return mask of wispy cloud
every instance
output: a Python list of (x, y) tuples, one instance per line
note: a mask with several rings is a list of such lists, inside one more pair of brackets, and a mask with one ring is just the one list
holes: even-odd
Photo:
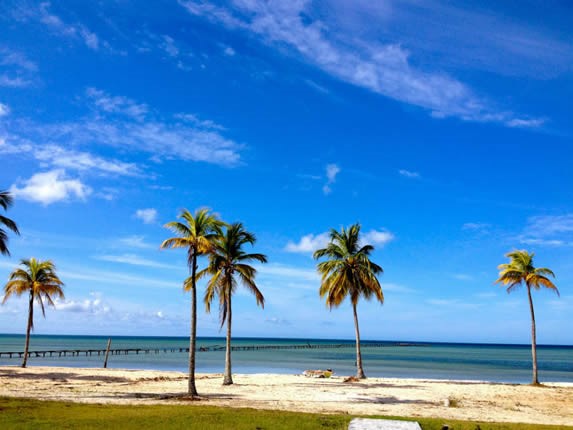
[(488, 101), (476, 95), (468, 86), (444, 73), (428, 72), (414, 66), (410, 60), (410, 53), (398, 43), (382, 44), (372, 40), (360, 39), (352, 33), (333, 32), (328, 24), (312, 17), (308, 1), (286, 2), (267, 2), (260, 0), (235, 2), (231, 7), (221, 7), (212, 3), (189, 0), (178, 1), (190, 14), (201, 16), (235, 30), (242, 30), (261, 38), (263, 42), (296, 56), (345, 82), (362, 87), (392, 99), (428, 110), (435, 118), (456, 117), (464, 120), (501, 123), (514, 127), (533, 127), (536, 121), (540, 126), (543, 120), (535, 118), (522, 118), (511, 112), (497, 109)]
[(90, 87), (86, 89), (86, 96), (93, 102), (97, 109), (109, 113), (117, 113), (140, 120), (144, 118), (148, 111), (148, 105), (138, 103), (128, 97), (120, 96), (113, 96), (96, 88)]
[(129, 236), (118, 239), (118, 243), (122, 246), (126, 246), (131, 248), (146, 249), (158, 248), (158, 245), (154, 245), (150, 244), (145, 241), (145, 237), (136, 235), (132, 235), (134, 236)]
[(10, 109), (6, 104), (0, 103), (0, 117), (6, 116), (10, 113)]
[(19, 88), (30, 86), (35, 78), (38, 69), (37, 65), (26, 57), (23, 53), (4, 47), (0, 47), (0, 87)]
[(573, 214), (564, 214), (566, 215), (546, 216), (537, 216), (529, 218), (526, 226), (523, 232), (517, 239), (522, 243), (528, 245), (534, 245), (558, 247), (563, 246), (573, 246)]
[(67, 177), (64, 170), (59, 169), (46, 172), (38, 173), (34, 175), (30, 178), (22, 182), (21, 186), (15, 184), (9, 189), (14, 195), (29, 201), (38, 202), (44, 205), (48, 205), (60, 201), (65, 201), (75, 197), (81, 200), (85, 200), (92, 192), (91, 188), (82, 183), (79, 179), (72, 179)]
[(141, 169), (135, 164), (123, 162), (115, 159), (105, 158), (90, 153), (68, 149), (58, 145), (41, 143), (37, 144), (33, 143), (29, 140), (13, 135), (8, 135), (0, 144), (0, 154), (8, 154), (29, 155), (40, 162), (40, 166), (44, 168), (60, 168), (84, 172), (89, 172), (93, 174), (104, 175), (138, 176), (142, 175)]
[(417, 172), (411, 171), (404, 169), (400, 169), (398, 172), (400, 175), (405, 177), (413, 179), (417, 179), (421, 177), (421, 175)]
[(462, 230), (473, 231), (483, 232), (488, 230), (491, 226), (491, 225), (487, 223), (475, 222), (467, 222), (469, 223), (464, 223), (462, 226)]
[(341, 170), (339, 166), (336, 164), (328, 164), (326, 167), (326, 183), (323, 187), (323, 193), (326, 195), (331, 194), (332, 190), (331, 186), (336, 182), (336, 178), (338, 174), (339, 174)]
[(101, 43), (99, 38), (95, 33), (91, 31), (84, 25), (80, 23), (71, 24), (64, 22), (62, 18), (55, 14), (50, 10), (51, 4), (48, 2), (44, 2), (39, 5), (38, 9), (34, 11), (30, 10), (29, 12), (30, 16), (38, 19), (43, 24), (55, 33), (63, 37), (81, 40), (88, 48), (97, 51), (100, 47)]
[(135, 254), (124, 254), (120, 255), (102, 255), (94, 257), (99, 260), (123, 264), (156, 268), (171, 269), (176, 268), (176, 266), (162, 263), (147, 259), (139, 256)]
[(157, 216), (158, 214), (156, 209), (152, 208), (147, 208), (145, 209), (138, 209), (135, 213), (135, 217), (141, 220), (146, 224), (152, 224), (156, 222), (157, 220)]
[[(19, 119), (7, 124), (8, 133), (0, 151), (5, 153), (9, 151), (29, 152), (53, 165), (69, 168), (89, 167), (109, 173), (140, 175), (140, 171), (134, 164), (105, 159), (84, 153), (61, 149), (73, 147), (91, 146), (95, 144), (111, 146), (126, 151), (149, 153), (156, 161), (174, 159), (203, 162), (232, 167), (240, 164), (240, 153), (244, 146), (222, 135), (223, 128), (214, 122), (195, 118), (198, 123), (190, 123), (190, 118), (163, 116), (159, 114), (145, 104), (137, 102), (127, 97), (111, 95), (98, 89), (90, 88), (87, 91), (87, 100), (94, 111), (90, 114), (72, 121), (55, 123), (40, 123)], [(49, 147), (44, 147), (47, 141), (51, 143)], [(56, 151), (57, 156), (49, 155)]]

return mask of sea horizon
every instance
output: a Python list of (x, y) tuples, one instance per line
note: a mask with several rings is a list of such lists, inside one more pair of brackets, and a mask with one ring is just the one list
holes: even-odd
[[(531, 346), (526, 344), (469, 343), (401, 341), (383, 341), (368, 339), (361, 341), (363, 361), (366, 374), (372, 377), (481, 381), (511, 383), (528, 383), (531, 377)], [(189, 338), (184, 336), (113, 336), (91, 335), (54, 335), (38, 334), (32, 335), (30, 349), (32, 353), (28, 361), (30, 366), (103, 367), (103, 355), (56, 357), (36, 357), (33, 352), (48, 350), (105, 350), (108, 338), (112, 340), (111, 349), (141, 349), (141, 353), (109, 355), (108, 368), (187, 371)], [(333, 369), (336, 376), (354, 375), (355, 371), (355, 339), (315, 338), (237, 337), (231, 342), (234, 347), (276, 345), (285, 348), (295, 345), (342, 345), (338, 347), (289, 349), (268, 349), (233, 351), (233, 373), (258, 373), (299, 374), (308, 369)], [(538, 345), (538, 355), (540, 379), (547, 382), (573, 382), (573, 345)], [(197, 337), (197, 373), (219, 373), (223, 372), (225, 337)], [(25, 335), (13, 334), (0, 334), (0, 351), (18, 352), (23, 350)], [(0, 357), (0, 365), (18, 365), (21, 359), (16, 356), (10, 358)]]

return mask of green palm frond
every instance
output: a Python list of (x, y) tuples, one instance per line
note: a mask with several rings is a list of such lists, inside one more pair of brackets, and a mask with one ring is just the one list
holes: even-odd
[(559, 296), (559, 290), (547, 276), (555, 277), (555, 274), (549, 268), (535, 268), (533, 264), (534, 253), (529, 253), (524, 250), (515, 250), (504, 255), (510, 259), (509, 263), (500, 264), (498, 267), (499, 271), (499, 278), (494, 282), (507, 286), (508, 294), (523, 284), (529, 288), (539, 289), (545, 287), (556, 292)]
[(65, 299), (62, 288), (64, 284), (57, 275), (55, 265), (50, 261), (39, 261), (33, 258), (27, 260), (23, 259), (20, 263), (25, 268), (17, 268), (10, 274), (9, 279), (4, 288), (4, 296), (3, 303), (13, 295), (19, 296), (28, 293), (35, 299), (40, 306), (43, 314), (45, 317), (45, 310), (44, 301), (51, 306), (55, 306), (54, 298)]
[(317, 264), (317, 269), (321, 277), (321, 285), (319, 291), (319, 295), (326, 298), (326, 304), (330, 307), (335, 307), (340, 305), (346, 297), (350, 297), (351, 303), (356, 304), (361, 296), (367, 299), (374, 297), (381, 303), (385, 300), (377, 276), (383, 273), (382, 267), (370, 260), (370, 255), (375, 248), (370, 244), (361, 245), (360, 236), (360, 224), (354, 224), (347, 228), (342, 227), (340, 231), (332, 229), (329, 234), (330, 240), (326, 247), (318, 250), (313, 255), (314, 259), (328, 258)]
[(210, 311), (210, 306), (215, 296), (219, 296), (219, 312), (222, 325), (227, 317), (227, 298), (235, 292), (239, 281), (244, 286), (254, 295), (258, 305), (264, 307), (264, 298), (255, 281), (257, 270), (247, 263), (254, 261), (267, 263), (267, 258), (264, 254), (256, 253), (246, 253), (243, 248), (247, 244), (253, 246), (256, 242), (256, 236), (245, 229), (242, 223), (234, 223), (226, 226), (225, 231), (220, 234), (213, 243), (209, 256), (209, 265), (206, 271), (211, 275), (204, 298), (207, 311)]

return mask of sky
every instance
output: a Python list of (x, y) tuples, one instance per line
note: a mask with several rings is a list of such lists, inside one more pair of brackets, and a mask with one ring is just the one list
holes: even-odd
[[(573, 344), (573, 205), (573, 7), (570, 1), (521, 1), (359, 0), (228, 1), (164, 0), (142, 3), (131, 0), (63, 1), (3, 0), (0, 9), (0, 189), (12, 191), (16, 203), (4, 214), (17, 222), (22, 235), (9, 234), (10, 257), (0, 256), (0, 279), (6, 280), (22, 258), (52, 259), (65, 286), (65, 299), (35, 317), (36, 334), (145, 335), (188, 336), (190, 296), (181, 289), (188, 272), (184, 250), (159, 250), (160, 242), (173, 235), (163, 227), (184, 209), (210, 208), (227, 222), (241, 221), (258, 239), (252, 251), (267, 254), (269, 263), (258, 266), (257, 282), (266, 299), (262, 310), (246, 289), (239, 289), (234, 303), (234, 336), (353, 339), (353, 312), (348, 302), (330, 311), (318, 294), (320, 282), (312, 252), (326, 244), (328, 230), (360, 222), (364, 241), (376, 246), (371, 258), (385, 269), (380, 279), (386, 302), (361, 302), (358, 309), (362, 339), (382, 340), (529, 343), (530, 315), (524, 288), (510, 294), (494, 283), (505, 254), (515, 248), (535, 252), (535, 265), (553, 269), (561, 297), (548, 290), (534, 293), (539, 344)], [(0, 308), (0, 333), (25, 333), (27, 299), (11, 299)], [(208, 315), (200, 305), (198, 336), (223, 336), (216, 311)]]

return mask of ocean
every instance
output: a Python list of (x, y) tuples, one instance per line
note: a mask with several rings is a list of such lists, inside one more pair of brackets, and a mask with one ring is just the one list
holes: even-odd
[[(529, 345), (441, 343), (411, 342), (384, 342), (362, 341), (363, 365), (367, 376), (380, 377), (470, 380), (515, 383), (528, 383), (531, 378), (531, 350)], [(335, 375), (347, 376), (355, 373), (355, 349), (353, 340), (289, 339), (259, 338), (235, 338), (232, 346), (301, 345), (341, 345), (335, 348), (291, 349), (264, 349), (232, 352), (233, 373), (266, 373), (299, 374), (308, 369), (332, 369)], [(189, 339), (184, 337), (118, 337), (112, 337), (112, 348), (137, 348), (153, 350), (149, 353), (109, 356), (107, 368), (116, 368), (187, 371), (188, 352), (162, 352), (164, 348), (170, 349), (189, 348)], [(540, 345), (538, 350), (539, 381), (573, 382), (573, 346), (556, 346)], [(105, 349), (108, 337), (93, 336), (31, 335), (30, 351), (61, 350)], [(104, 356), (44, 357), (29, 357), (28, 365), (34, 366), (103, 367)], [(222, 373), (224, 366), (224, 348), (220, 350), (197, 351), (197, 373)], [(23, 335), (0, 335), (0, 351), (23, 351), (25, 339)], [(225, 338), (198, 338), (197, 347), (209, 348), (225, 347)], [(4, 356), (0, 358), (0, 365), (18, 365), (21, 361), (19, 357), (8, 358)]]

